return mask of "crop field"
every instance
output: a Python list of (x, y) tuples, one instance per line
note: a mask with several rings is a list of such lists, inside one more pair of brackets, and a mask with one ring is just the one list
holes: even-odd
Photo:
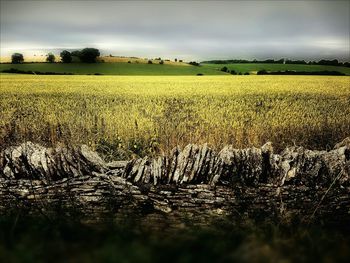
[(275, 71), (284, 71), (288, 70), (295, 71), (304, 71), (308, 72), (323, 71), (337, 71), (345, 74), (350, 76), (350, 68), (348, 67), (339, 66), (319, 65), (292, 64), (276, 64), (268, 63), (270, 64), (260, 63), (247, 63), (225, 64), (211, 64), (201, 64), (205, 67), (209, 67), (218, 70), (225, 66), (230, 70), (234, 70), (238, 73), (243, 73), (248, 72), (253, 74), (260, 70)]
[(312, 148), (329, 148), (350, 134), (350, 77), (320, 76), (185, 76), (177, 77), (163, 76), (56, 76), (1, 74), (0, 105), (0, 145), (4, 146), (29, 140), (48, 145), (60, 143), (85, 143), (111, 158), (126, 158), (161, 152), (167, 152), (177, 145), (183, 146), (189, 143), (207, 143), (216, 150), (227, 144), (232, 144), (236, 147), (259, 146), (268, 141), (273, 141), (276, 151), (288, 145), (301, 145)]

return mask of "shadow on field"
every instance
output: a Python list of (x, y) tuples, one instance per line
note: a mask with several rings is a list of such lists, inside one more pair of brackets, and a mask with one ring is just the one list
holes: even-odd
[(208, 227), (177, 228), (159, 231), (148, 228), (143, 228), (131, 219), (125, 224), (108, 223), (91, 225), (59, 218), (53, 221), (41, 218), (14, 216), (0, 218), (0, 262), (7, 262), (149, 262), (309, 262), (348, 262), (350, 255), (350, 243), (349, 230), (343, 230), (318, 226), (301, 226), (287, 227), (283, 225), (264, 224), (260, 225), (245, 222), (244, 224), (234, 223), (229, 220), (216, 221)]

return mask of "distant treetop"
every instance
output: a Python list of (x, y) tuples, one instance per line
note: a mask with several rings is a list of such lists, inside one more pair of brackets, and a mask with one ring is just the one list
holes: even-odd
[(13, 55), (12, 53), (11, 59), (11, 63), (14, 64), (19, 64), (24, 62), (24, 59), (23, 54), (19, 53), (14, 53)]
[(200, 63), (211, 64), (228, 64), (249, 63), (256, 63), (277, 64), (298, 64), (319, 65), (324, 65), (341, 66), (350, 67), (350, 62), (343, 62), (345, 63), (340, 62), (336, 59), (332, 60), (327, 60), (323, 59), (317, 62), (315, 61), (311, 61), (307, 62), (304, 60), (296, 60), (282, 59), (276, 60), (272, 59), (262, 60), (255, 60), (257, 59), (252, 60), (236, 59), (233, 59), (229, 60), (217, 60), (203, 61)]
[(98, 49), (94, 48), (85, 48), (81, 50), (75, 50), (71, 52), (65, 50), (60, 53), (61, 58), (63, 63), (69, 63), (73, 61), (73, 57), (74, 59), (75, 62), (78, 58), (81, 62), (88, 63), (93, 63), (97, 62), (97, 57), (101, 56), (100, 55), (100, 51)]
[(60, 53), (61, 61), (64, 63), (71, 63), (72, 61), (72, 56), (70, 52), (66, 50), (65, 50)]
[(80, 51), (80, 55), (79, 57), (82, 62), (89, 63), (95, 63), (98, 56), (99, 58), (100, 54), (100, 51), (98, 49), (94, 48), (84, 48), (84, 49)]
[(50, 63), (54, 63), (55, 61), (55, 57), (53, 53), (48, 53), (47, 56), (46, 61)]

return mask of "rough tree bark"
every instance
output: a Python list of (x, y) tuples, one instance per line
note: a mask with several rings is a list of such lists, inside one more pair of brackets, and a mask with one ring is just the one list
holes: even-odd
[(48, 148), (29, 142), (0, 151), (0, 213), (5, 214), (17, 209), (31, 213), (77, 213), (86, 219), (91, 219), (112, 217), (119, 218), (132, 215), (146, 221), (164, 219), (169, 222), (182, 223), (187, 220), (205, 223), (212, 218), (227, 215), (234, 219), (276, 220), (310, 222), (319, 221), (346, 224), (350, 222), (350, 138), (346, 138), (330, 151), (315, 151), (297, 147), (286, 148), (281, 154), (274, 153), (270, 142), (259, 148), (235, 149), (231, 146), (224, 147), (220, 152), (216, 152), (206, 145), (190, 144), (183, 149), (175, 148), (169, 156), (148, 157), (127, 161), (118, 161), (107, 163), (96, 153), (92, 151), (86, 146), (68, 148), (64, 147)]

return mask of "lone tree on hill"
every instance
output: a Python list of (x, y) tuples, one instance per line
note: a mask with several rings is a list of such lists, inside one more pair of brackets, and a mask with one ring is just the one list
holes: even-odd
[(24, 59), (23, 54), (19, 53), (14, 53), (13, 55), (12, 53), (11, 59), (11, 63), (14, 64), (20, 64), (24, 62)]
[(84, 49), (80, 51), (80, 55), (79, 57), (82, 62), (89, 63), (95, 63), (98, 56), (99, 58), (100, 54), (100, 53), (98, 49), (92, 48), (84, 48)]
[(47, 56), (46, 61), (50, 63), (54, 63), (55, 62), (55, 58), (54, 54), (50, 53), (48, 53)]
[(66, 50), (65, 50), (60, 53), (61, 61), (64, 63), (71, 63), (72, 61), (72, 56), (70, 52)]

